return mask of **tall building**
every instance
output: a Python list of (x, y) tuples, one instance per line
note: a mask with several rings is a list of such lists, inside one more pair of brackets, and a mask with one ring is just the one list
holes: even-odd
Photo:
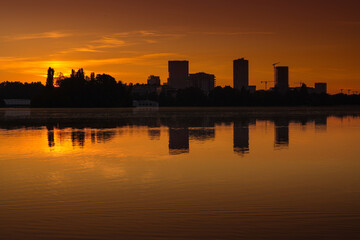
[(247, 90), (249, 85), (249, 61), (242, 58), (240, 59), (234, 60), (233, 65), (233, 82), (234, 88), (239, 90), (243, 89), (243, 88)]
[(286, 66), (277, 66), (279, 67), (275, 67), (275, 88), (280, 91), (287, 91), (289, 88), (289, 68)]
[(147, 84), (153, 86), (160, 86), (160, 78), (161, 77), (152, 75), (148, 77)]
[(200, 73), (190, 74), (189, 79), (190, 88), (191, 87), (193, 87), (201, 89), (205, 94), (209, 94), (211, 90), (213, 90), (215, 87), (215, 75), (214, 75), (201, 72)]
[(315, 93), (320, 94), (326, 94), (327, 92), (327, 83), (315, 83)]
[(169, 73), (168, 84), (167, 84), (170, 88), (179, 89), (183, 89), (187, 87), (188, 87), (189, 67), (189, 62), (187, 61), (169, 61), (168, 66)]

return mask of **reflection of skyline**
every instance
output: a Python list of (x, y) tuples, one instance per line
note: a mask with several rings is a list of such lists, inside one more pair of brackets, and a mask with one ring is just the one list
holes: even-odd
[[(116, 136), (116, 131), (112, 130), (92, 129), (88, 131), (84, 129), (56, 129), (56, 136), (58, 137), (60, 144), (64, 143), (66, 139), (70, 139), (73, 147), (76, 148), (76, 147), (83, 148), (85, 147), (86, 139), (90, 140), (91, 144), (104, 143), (111, 140)], [(47, 126), (48, 145), (50, 149), (51, 148), (55, 147), (55, 128), (52, 126)]]
[(189, 129), (187, 128), (169, 128), (169, 151), (170, 155), (175, 155), (185, 153), (189, 153)]
[[(327, 120), (329, 116), (333, 116), (342, 118), (348, 115), (336, 115), (316, 114), (312, 115), (300, 114), (293, 115), (281, 114), (253, 114), (229, 111), (218, 112), (212, 111), (201, 113), (184, 111), (156, 112), (150, 114), (146, 113), (138, 113), (136, 114), (118, 111), (118, 116), (105, 118), (94, 115), (84, 115), (84, 118), (79, 118), (77, 114), (74, 119), (71, 115), (55, 113), (51, 112), (45, 115), (42, 111), (32, 113), (31, 116), (21, 120), (17, 119), (10, 119), (7, 117), (0, 117), (0, 128), (6, 129), (29, 128), (37, 128), (45, 126), (47, 130), (47, 140), (49, 148), (60, 147), (70, 140), (74, 148), (83, 148), (87, 144), (92, 144), (105, 143), (124, 133), (124, 130), (128, 128), (132, 131), (138, 127), (146, 127), (147, 131), (148, 139), (152, 141), (159, 141), (162, 134), (162, 128), (167, 128), (168, 134), (168, 146), (170, 154), (177, 154), (190, 153), (191, 144), (196, 142), (205, 144), (209, 141), (213, 141), (217, 136), (217, 131), (215, 126), (223, 126), (228, 127), (233, 126), (233, 152), (240, 155), (249, 154), (251, 149), (251, 132), (248, 126), (253, 125), (257, 122), (273, 123), (274, 133), (274, 140), (273, 145), (275, 149), (281, 149), (289, 147), (290, 139), (289, 133), (291, 124), (300, 124), (301, 130), (306, 130), (312, 123), (316, 131), (326, 131), (327, 127)], [(37, 114), (41, 112), (40, 118)]]
[(48, 135), (47, 133), (48, 140), (48, 144), (49, 148), (51, 148), (55, 146), (55, 142), (54, 127), (52, 126), (47, 126)]
[(315, 129), (318, 131), (326, 131), (327, 129), (327, 117), (318, 117), (320, 118), (316, 118), (315, 121)]
[(245, 155), (243, 154), (249, 153), (250, 148), (249, 147), (249, 122), (247, 121), (243, 121), (241, 122), (234, 122), (233, 129), (234, 147), (233, 145), (234, 151), (234, 152), (240, 155)]
[[(210, 123), (207, 121), (192, 121), (189, 123), (190, 122), (167, 122), (169, 142), (168, 146), (170, 155), (189, 154), (190, 150), (191, 141), (198, 142), (204, 142), (215, 139), (216, 133), (215, 123)], [(112, 140), (115, 136), (120, 135), (122, 131), (118, 129), (58, 129), (51, 125), (47, 125), (47, 135), (49, 148), (55, 147), (55, 137), (57, 136), (60, 142), (64, 142), (64, 139), (71, 139), (72, 145), (74, 147), (84, 148), (87, 140), (92, 144), (103, 143)], [(281, 149), (289, 147), (289, 130), (291, 122), (298, 123), (306, 127), (309, 122), (315, 123), (315, 129), (318, 130), (326, 131), (327, 121), (327, 116), (310, 119), (305, 119), (291, 120), (287, 118), (278, 118), (274, 120), (265, 120), (266, 122), (273, 121), (274, 125), (274, 149)], [(233, 121), (233, 152), (242, 156), (250, 153), (250, 134), (249, 125), (256, 126), (257, 119), (246, 118)], [(154, 141), (160, 140), (161, 132), (161, 126), (166, 125), (160, 124), (156, 129), (152, 123), (147, 129), (147, 133), (149, 140)], [(229, 122), (225, 121), (220, 123), (229, 127)], [(140, 126), (144, 126), (143, 122)]]
[(275, 147), (278, 148), (288, 147), (289, 145), (289, 121), (286, 119), (278, 119), (274, 121), (275, 133)]

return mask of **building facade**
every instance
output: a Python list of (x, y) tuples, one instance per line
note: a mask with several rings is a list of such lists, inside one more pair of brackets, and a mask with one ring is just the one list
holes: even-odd
[(167, 85), (171, 88), (178, 89), (183, 89), (188, 87), (189, 86), (188, 82), (189, 72), (189, 62), (187, 61), (169, 61), (168, 66), (169, 76)]
[(201, 72), (200, 73), (190, 74), (189, 79), (189, 83), (190, 87), (193, 87), (201, 89), (204, 93), (208, 95), (215, 87), (215, 75), (214, 75)]
[(233, 63), (233, 85), (235, 89), (242, 90), (243, 88), (247, 90), (249, 85), (249, 61), (243, 58), (232, 61), (234, 62)]
[(147, 80), (147, 84), (153, 86), (160, 86), (161, 84), (160, 78), (161, 77), (152, 75), (150, 76), (149, 76)]
[(315, 93), (320, 94), (327, 94), (327, 83), (315, 83)]
[(279, 91), (287, 91), (289, 88), (289, 68), (286, 66), (277, 66), (279, 67), (275, 67), (275, 89), (277, 89)]

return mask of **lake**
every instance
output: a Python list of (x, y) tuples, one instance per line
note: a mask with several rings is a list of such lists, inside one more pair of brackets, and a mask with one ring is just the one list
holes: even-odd
[(0, 109), (0, 235), (3, 240), (18, 239), (172, 239), (360, 239), (360, 108), (339, 108), (215, 108), (121, 109)]

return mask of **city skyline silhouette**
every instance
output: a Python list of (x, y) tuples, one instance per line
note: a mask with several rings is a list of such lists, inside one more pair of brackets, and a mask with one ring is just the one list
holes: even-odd
[(67, 240), (82, 239), (105, 240), (174, 240), (264, 239), (319, 240), (360, 239), (360, 147), (360, 0), (183, 0), (179, 1), (157, 0), (2, 0), (0, 7), (0, 238), (6, 240)]
[[(84, 68), (86, 72), (107, 73), (125, 83), (146, 83), (147, 77), (152, 74), (160, 76), (163, 81), (168, 78), (166, 64), (169, 59), (188, 59), (191, 63), (190, 72), (207, 72), (216, 75), (220, 86), (232, 85), (232, 60), (241, 57), (252, 60), (250, 79), (252, 84), (265, 89), (264, 81), (273, 81), (272, 63), (280, 62), (292, 69), (291, 79), (292, 83), (305, 82), (311, 86), (316, 82), (328, 82), (330, 94), (339, 93), (341, 89), (355, 91), (360, 91), (358, 60), (359, 42), (358, 26), (360, 20), (356, 10), (360, 7), (358, 1), (345, 0), (346, 3), (335, 0), (324, 2), (300, 1), (290, 2), (283, 0), (274, 3), (267, 1), (247, 2), (231, 0), (225, 3), (217, 1), (187, 0), (174, 4), (159, 0), (154, 0), (151, 4), (141, 0), (134, 2), (127, 0), (120, 2), (108, 0), (103, 2), (95, 0), (89, 1), (80, 0), (75, 2), (64, 0), (63, 4), (47, 3), (41, 0), (35, 0), (39, 3), (34, 5), (24, 0), (18, 0), (14, 2), (7, 2), (0, 11), (1, 21), (8, 24), (3, 26), (1, 36), (0, 81), (41, 82), (45, 84), (46, 80), (45, 71), (50, 66), (56, 70), (55, 77), (62, 73), (69, 76), (71, 69)], [(57, 18), (53, 8), (62, 14)], [(175, 14), (179, 10), (183, 15)]]

